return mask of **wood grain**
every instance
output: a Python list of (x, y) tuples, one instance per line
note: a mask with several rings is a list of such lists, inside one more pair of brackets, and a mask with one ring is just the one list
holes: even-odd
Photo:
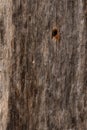
[[(10, 4), (7, 0), (8, 6), (4, 5), (6, 7), (7, 13), (5, 11), (1, 19), (0, 26), (1, 42), (2, 45), (7, 47), (7, 52), (4, 50), (2, 53), (0, 47), (0, 51), (1, 54), (6, 52), (7, 58), (3, 56), (4, 65), (9, 67), (5, 67), (6, 74), (4, 74), (2, 84), (7, 87), (2, 87), (3, 93), (7, 98), (5, 100), (1, 100), (5, 97), (3, 95), (0, 99), (1, 103), (5, 102), (6, 104), (5, 108), (6, 116), (4, 115), (4, 110), (2, 106), (0, 108), (4, 118), (6, 117), (6, 122), (4, 125), (4, 120), (0, 117), (0, 122), (4, 128), (0, 126), (0, 130), (86, 130), (87, 128), (87, 73), (87, 49), (87, 18), (85, 12), (87, 8), (87, 4), (86, 0), (49, 0), (50, 1), (42, 0), (14, 0), (10, 0)], [(61, 38), (60, 41), (54, 40), (52, 38), (52, 29), (56, 27), (58, 29)], [(5, 77), (8, 77), (6, 82)], [(3, 25), (3, 29), (1, 28)], [(1, 93), (1, 87), (0, 90)]]

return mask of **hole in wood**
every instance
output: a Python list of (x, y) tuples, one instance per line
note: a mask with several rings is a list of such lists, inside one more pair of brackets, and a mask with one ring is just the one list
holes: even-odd
[(59, 41), (60, 39), (60, 34), (59, 34), (57, 29), (55, 27), (52, 31), (52, 38), (54, 38)]
[(52, 32), (52, 38), (56, 36), (58, 32), (57, 29), (53, 29)]

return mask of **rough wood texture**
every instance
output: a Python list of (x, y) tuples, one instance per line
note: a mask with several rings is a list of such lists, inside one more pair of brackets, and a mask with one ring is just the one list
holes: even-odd
[(10, 79), (9, 77), (10, 71), (9, 67), (10, 69), (10, 64), (11, 50), (12, 50), (10, 45), (12, 37), (13, 37), (12, 30), (13, 30), (12, 27), (12, 1), (10, 0), (0, 0), (0, 130), (6, 130), (7, 124), (7, 117), (9, 116), (7, 116), (9, 108), (8, 107), (8, 102), (9, 88)]
[[(0, 1), (3, 6), (0, 5), (1, 10), (5, 10), (4, 14), (1, 11), (2, 17), (0, 14), (0, 45), (3, 46), (3, 51), (1, 47), (0, 48), (0, 55), (6, 54), (0, 59), (0, 77), (3, 78), (0, 88), (0, 130), (87, 130), (87, 16), (86, 12), (87, 8), (87, 1), (85, 0), (36, 0), (0, 0)], [(52, 39), (51, 35), (53, 27), (57, 27), (60, 33), (61, 38), (60, 42)], [(1, 68), (3, 61), (5, 67)]]

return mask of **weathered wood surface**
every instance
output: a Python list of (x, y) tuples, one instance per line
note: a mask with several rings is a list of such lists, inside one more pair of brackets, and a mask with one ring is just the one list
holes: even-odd
[[(85, 0), (36, 0), (0, 0), (0, 57), (0, 95), (0, 130), (87, 130), (87, 15), (85, 12), (87, 8), (87, 1)], [(60, 42), (53, 40), (51, 36), (52, 30), (56, 26), (60, 32), (61, 38)]]

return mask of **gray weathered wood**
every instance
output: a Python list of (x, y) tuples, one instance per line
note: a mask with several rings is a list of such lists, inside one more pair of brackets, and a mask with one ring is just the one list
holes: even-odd
[[(36, 0), (0, 0), (0, 7), (2, 11), (0, 15), (0, 75), (1, 79), (0, 94), (0, 130), (87, 130), (87, 67), (87, 16), (86, 12), (87, 8), (87, 1), (85, 0)], [(60, 41), (53, 40), (51, 34), (54, 27), (58, 29), (61, 38)]]

